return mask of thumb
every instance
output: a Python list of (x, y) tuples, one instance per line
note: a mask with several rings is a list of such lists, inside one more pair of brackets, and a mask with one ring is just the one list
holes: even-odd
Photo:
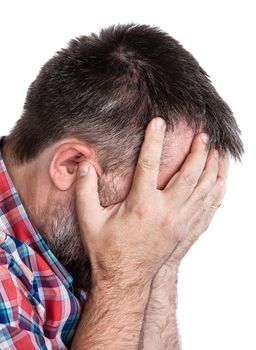
[(96, 171), (93, 165), (87, 162), (83, 162), (78, 165), (77, 171), (76, 186), (76, 205), (79, 221), (81, 220), (86, 223), (87, 219), (92, 222), (97, 216), (102, 208), (100, 204), (98, 193), (98, 180)]

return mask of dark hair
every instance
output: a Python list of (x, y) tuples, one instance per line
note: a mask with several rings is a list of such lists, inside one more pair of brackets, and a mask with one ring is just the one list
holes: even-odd
[(215, 90), (207, 74), (199, 65), (195, 58), (174, 39), (165, 32), (155, 27), (130, 23), (123, 25), (119, 24), (102, 29), (99, 34), (92, 33), (88, 36), (81, 36), (71, 40), (66, 47), (57, 52), (41, 69), (38, 75), (29, 87), (22, 115), (7, 138), (7, 143), (15, 157), (17, 165), (32, 160), (49, 145), (65, 137), (76, 137), (91, 144), (96, 150), (104, 171), (135, 165), (143, 139), (145, 127), (154, 115), (162, 116), (167, 121), (167, 131), (174, 128), (176, 123), (183, 118), (196, 132), (201, 128), (209, 133), (212, 147), (217, 147), (230, 152), (235, 159), (240, 159), (243, 151), (239, 128), (229, 107)]

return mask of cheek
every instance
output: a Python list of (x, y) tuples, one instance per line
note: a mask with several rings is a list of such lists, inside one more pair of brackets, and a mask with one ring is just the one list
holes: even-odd
[(101, 179), (99, 182), (98, 192), (99, 194), (100, 203), (102, 207), (107, 207), (111, 205), (122, 202), (127, 196), (129, 192), (130, 188), (130, 183), (131, 179), (120, 179), (111, 177), (110, 179)]
[(117, 185), (118, 191), (118, 202), (124, 201), (128, 195), (132, 186), (133, 176), (127, 176), (122, 182), (118, 187)]

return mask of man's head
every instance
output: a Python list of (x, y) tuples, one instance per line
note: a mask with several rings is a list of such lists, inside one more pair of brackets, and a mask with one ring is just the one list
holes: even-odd
[(74, 266), (74, 261), (81, 261), (85, 258), (79, 237), (79, 228), (77, 223), (74, 196), (75, 176), (78, 162), (86, 159), (94, 165), (98, 173), (101, 204), (106, 207), (125, 198), (129, 189), (146, 126), (153, 116), (161, 116), (167, 122), (167, 132), (163, 150), (159, 175), (159, 188), (163, 188), (173, 174), (181, 165), (189, 150), (194, 134), (202, 129), (209, 134), (211, 146), (230, 153), (235, 159), (240, 159), (243, 149), (238, 127), (230, 109), (217, 93), (205, 72), (194, 58), (174, 39), (158, 28), (145, 25), (138, 25), (132, 24), (112, 26), (101, 30), (99, 35), (84, 36), (71, 40), (68, 46), (60, 51), (43, 66), (35, 81), (30, 85), (22, 114), (6, 140), (6, 151), (11, 160), (12, 168), (19, 169), (14, 175), (23, 200), (34, 224), (44, 236), (55, 253), (65, 265)]

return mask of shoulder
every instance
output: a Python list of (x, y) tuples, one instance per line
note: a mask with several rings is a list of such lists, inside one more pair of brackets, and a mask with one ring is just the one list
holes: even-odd
[(14, 306), (21, 307), (21, 309), (25, 307), (27, 313), (37, 318), (36, 314), (43, 319), (45, 311), (38, 294), (35, 284), (35, 279), (31, 257), (31, 253), (25, 244), (24, 244), (15, 238), (8, 235), (1, 231), (0, 232), (0, 299), (2, 296), (2, 305), (8, 304)]

